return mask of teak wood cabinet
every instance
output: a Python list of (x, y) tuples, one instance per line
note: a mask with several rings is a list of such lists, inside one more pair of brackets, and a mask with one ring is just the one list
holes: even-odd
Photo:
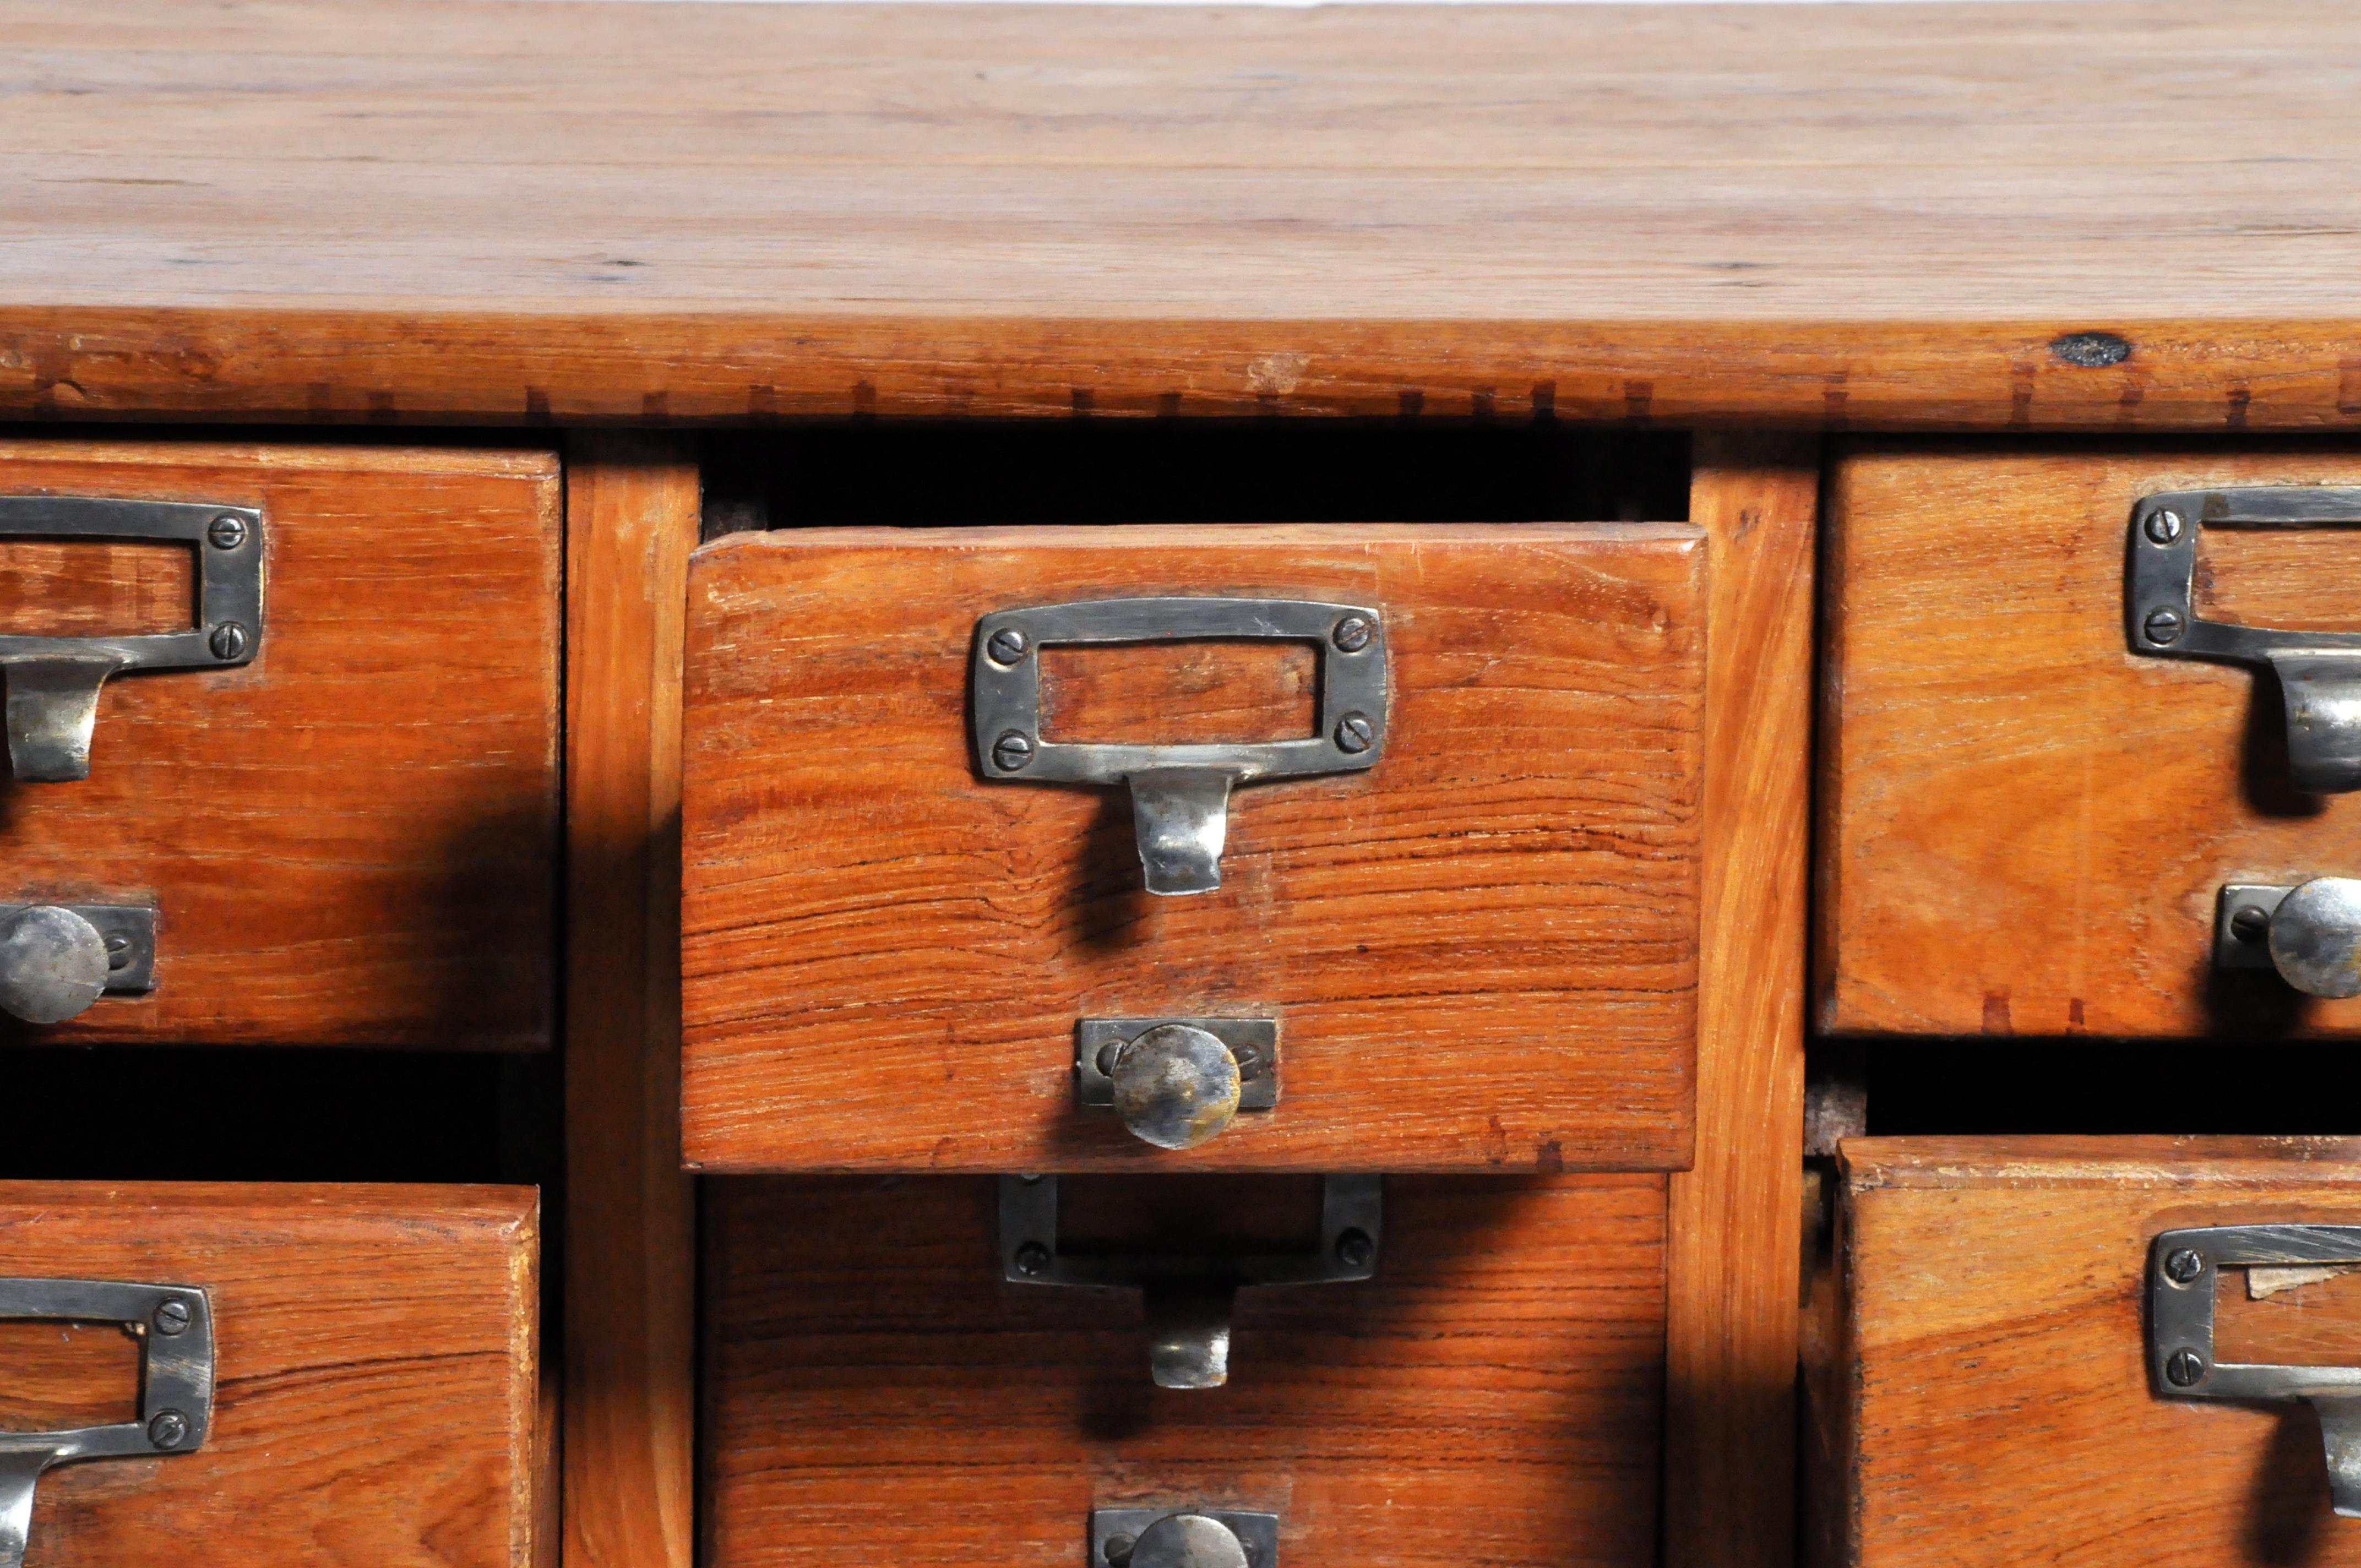
[(2361, 981), (2361, 260), (2360, 16), (2333, 0), (1975, 5), (1194, 7), (0, 0), (0, 1568), (153, 1561), (558, 1568), (1442, 1568), (2343, 1563), (2361, 1548), (2361, 1244), (2350, 1184)]

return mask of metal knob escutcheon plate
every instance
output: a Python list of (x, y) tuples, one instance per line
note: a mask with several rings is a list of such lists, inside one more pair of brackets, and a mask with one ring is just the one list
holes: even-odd
[(2225, 969), (2274, 969), (2292, 989), (2327, 1000), (2361, 997), (2361, 879), (2323, 876), (2293, 886), (2235, 883), (2223, 887), (2215, 919), (2215, 962)]

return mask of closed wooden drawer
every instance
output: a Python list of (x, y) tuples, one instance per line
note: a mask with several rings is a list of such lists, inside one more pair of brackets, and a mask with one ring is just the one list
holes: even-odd
[[(306, 1563), (348, 1568), (522, 1568), (533, 1560), (538, 1232), (535, 1193), (520, 1188), (49, 1183), (0, 1183), (0, 1430), (17, 1434), (123, 1424), (151, 1439), (142, 1453), (60, 1462), (39, 1477), (31, 1515), (28, 1568), (106, 1568), (160, 1560), (191, 1568)], [(143, 1321), (66, 1322), (21, 1316), (44, 1299), (45, 1280), (171, 1288)], [(0, 1435), (0, 1485), (23, 1474), (7, 1456), (40, 1451), (40, 1440)], [(210, 1339), (210, 1405), (189, 1373)]]
[(2361, 1523), (2333, 1516), (2320, 1418), (2301, 1400), (2246, 1399), (2260, 1368), (2361, 1368), (2361, 1143), (2344, 1139), (1856, 1139), (1844, 1145), (1839, 1246), (1843, 1278), (1812, 1358), (1822, 1459), (1815, 1489), (1825, 1561), (1876, 1568), (2136, 1561), (2164, 1568), (2361, 1562)]
[[(1118, 1045), (1158, 1018), (1241, 1020), (1264, 1028), (1272, 1099), (1180, 1157), (1200, 1165), (1263, 1169), (1560, 1169), (1681, 1166), (1691, 1146), (1705, 545), (1688, 525), (801, 530), (736, 536), (704, 548), (692, 566), (684, 805), (685, 1140), (688, 1161), (709, 1170), (840, 1168), (1080, 1169), (1170, 1158), (1089, 1100), (1093, 1019), (1116, 1020)], [(1230, 789), (1216, 889), (1172, 897), (1148, 892), (1141, 774), (1093, 787), (1055, 772), (1071, 740), (1105, 748), (1290, 742), (1320, 768)], [(1124, 617), (1152, 595), (1191, 601), (1189, 636), (1057, 643), (1040, 606)]]
[[(221, 668), (126, 669), (99, 686), (86, 778), (10, 784), (0, 822), (0, 902), (153, 910), (155, 957), (150, 987), (111, 990), (70, 1022), (27, 1032), (58, 1040), (533, 1048), (549, 1044), (554, 1006), (560, 533), (558, 466), (551, 455), (445, 449), (23, 442), (0, 444), (0, 496), (192, 503), (241, 509), (240, 530), (166, 545), (18, 537), (0, 547), (0, 633), (84, 637), (188, 629), (192, 593), (241, 558), (260, 576), (260, 617)], [(199, 609), (198, 641), (222, 633), (211, 602)], [(9, 666), (12, 703), (27, 674)]]
[(2239, 891), (2361, 876), (2361, 797), (2305, 787), (2304, 752), (2329, 739), (2290, 723), (2282, 678), (2259, 657), (2181, 657), (2216, 636), (2182, 620), (2317, 633), (2361, 630), (2361, 532), (2346, 526), (2230, 526), (2270, 509), (2361, 513), (2361, 456), (2345, 448), (2058, 444), (2028, 450), (1956, 443), (1862, 444), (1837, 462), (1831, 496), (1818, 993), (1822, 1024), (1846, 1033), (2131, 1036), (2361, 1032), (2361, 1002), (2305, 994), (2275, 972), (2263, 924), (2237, 927)]
[[(1182, 1390), (1150, 1386), (1138, 1295), (1006, 1282), (994, 1261), (995, 1182), (975, 1178), (747, 1180), (708, 1188), (705, 1309), (704, 1558), (717, 1568), (893, 1563), (914, 1568), (1089, 1568), (1094, 1509), (1237, 1509), (1275, 1515), (1278, 1568), (1614, 1565), (1639, 1568), (1653, 1561), (1664, 1310), (1662, 1177), (1521, 1179), (1387, 1179), (1376, 1277), (1358, 1282), (1241, 1291), (1227, 1387)], [(1220, 1209), (1267, 1220), (1283, 1202), (1244, 1199), (1286, 1179), (1067, 1179), (1068, 1233), (1087, 1232), (1093, 1183), (1116, 1217), (1158, 1213), (1161, 1236)]]

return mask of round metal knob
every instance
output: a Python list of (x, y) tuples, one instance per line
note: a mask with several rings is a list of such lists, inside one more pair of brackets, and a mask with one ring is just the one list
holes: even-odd
[(2306, 993), (2327, 998), (2361, 997), (2361, 879), (2321, 878), (2300, 884), (2286, 895), (2270, 916), (2268, 941), (2272, 962), (2287, 983)]
[(1201, 1146), (1227, 1128), (1239, 1108), (1242, 1079), (1239, 1064), (1229, 1047), (1212, 1033), (1188, 1025), (1166, 1024), (1151, 1029), (1115, 1048), (1107, 1066), (1116, 1111), (1131, 1133), (1157, 1147), (1178, 1150)]
[(1237, 1536), (1225, 1525), (1206, 1516), (1183, 1513), (1162, 1518), (1140, 1533), (1128, 1559), (1128, 1568), (1249, 1568), (1249, 1560)]
[(36, 905), (14, 910), (0, 919), (0, 1008), (26, 1022), (47, 1025), (66, 1021), (83, 1012), (103, 993), (110, 968), (103, 936), (90, 921), (68, 909), (49, 905)]

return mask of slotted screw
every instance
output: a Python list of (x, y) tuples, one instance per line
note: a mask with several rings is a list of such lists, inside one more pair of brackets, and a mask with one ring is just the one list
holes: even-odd
[(1037, 1277), (1048, 1270), (1050, 1261), (1050, 1254), (1048, 1248), (1038, 1242), (1027, 1242), (1017, 1249), (1014, 1260), (1017, 1272), (1028, 1277)]
[(2164, 1270), (2168, 1277), (2176, 1284), (2187, 1285), (2197, 1279), (2203, 1272), (2204, 1263), (2202, 1255), (2192, 1249), (2182, 1248), (2172, 1251), (2165, 1260)]
[(2206, 1371), (2204, 1358), (2193, 1350), (2184, 1348), (2174, 1353), (2167, 1361), (2165, 1370), (2168, 1380), (2176, 1387), (2186, 1387), (2194, 1385), (2203, 1377)]
[(1012, 665), (1024, 658), (1028, 649), (1028, 641), (1021, 631), (1012, 628), (1003, 628), (993, 633), (987, 643), (987, 652), (994, 662), (1005, 666)]
[(2151, 514), (2146, 521), (2145, 532), (2149, 540), (2158, 545), (2169, 545), (2180, 536), (2183, 527), (2183, 521), (2178, 512), (2169, 510), (2160, 510)]
[(1356, 754), (1367, 751), (1373, 743), (1374, 728), (1368, 717), (1356, 711), (1345, 714), (1336, 723), (1334, 732), (1334, 742), (1339, 750), (1350, 754)]
[(1109, 1537), (1104, 1544), (1103, 1554), (1109, 1568), (1124, 1568), (1131, 1560), (1137, 1544), (1136, 1538), (1129, 1534), (1117, 1534)]
[(1338, 1238), (1335, 1250), (1339, 1261), (1346, 1266), (1358, 1268), (1369, 1263), (1375, 1254), (1375, 1242), (1366, 1232), (1356, 1228), (1345, 1231)]
[(178, 1299), (170, 1299), (159, 1305), (151, 1318), (152, 1326), (158, 1333), (166, 1336), (175, 1336), (186, 1331), (191, 1321), (191, 1311), (187, 1302)]
[(209, 641), (210, 649), (215, 657), (225, 661), (236, 659), (245, 652), (248, 644), (248, 633), (241, 624), (235, 622), (223, 622), (214, 629)]
[(2143, 622), (2143, 630), (2150, 641), (2159, 644), (2169, 644), (2178, 640), (2183, 630), (2182, 617), (2174, 609), (2159, 608), (2151, 611)]
[(1010, 730), (1004, 733), (994, 740), (993, 755), (995, 765), (1005, 772), (1019, 771), (1028, 765), (1034, 754), (1034, 746), (1030, 738), (1021, 731)]
[(187, 1417), (175, 1410), (167, 1409), (158, 1412), (148, 1424), (148, 1436), (156, 1447), (168, 1450), (177, 1447), (188, 1439), (191, 1429)]
[(1333, 644), (1342, 652), (1357, 652), (1368, 647), (1374, 634), (1374, 625), (1367, 618), (1356, 615), (1344, 617), (1336, 624), (1332, 634)]
[(2270, 925), (2270, 915), (2262, 908), (2251, 905), (2241, 907), (2233, 914), (2229, 923), (2231, 933), (2236, 940), (2247, 943), (2262, 941), (2267, 938)]

